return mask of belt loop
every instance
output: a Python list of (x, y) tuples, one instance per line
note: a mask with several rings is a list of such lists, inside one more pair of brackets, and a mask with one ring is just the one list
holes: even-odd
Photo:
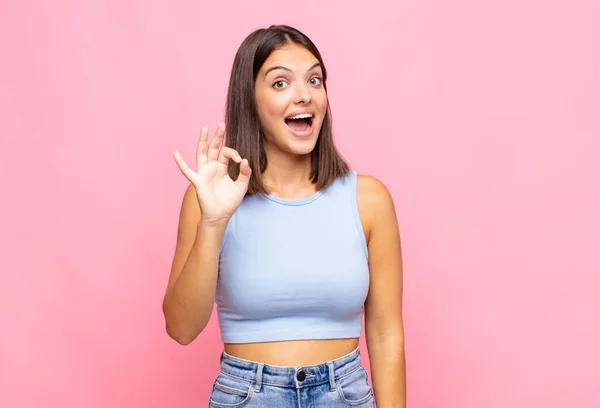
[(255, 392), (260, 392), (262, 384), (262, 380), (263, 374), (264, 363), (258, 363), (257, 371), (256, 376)]
[(329, 370), (329, 377), (330, 391), (335, 391), (336, 389), (335, 375), (334, 366), (333, 362), (329, 361), (327, 363)]

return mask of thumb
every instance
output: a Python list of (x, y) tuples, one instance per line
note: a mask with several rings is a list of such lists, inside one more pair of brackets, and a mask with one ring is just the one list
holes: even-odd
[(240, 164), (240, 171), (237, 179), (236, 182), (239, 186), (247, 187), (249, 183), (252, 171), (250, 167), (247, 159), (243, 159)]

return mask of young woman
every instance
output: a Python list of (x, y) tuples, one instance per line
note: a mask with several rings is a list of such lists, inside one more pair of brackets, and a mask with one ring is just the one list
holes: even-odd
[[(197, 171), (191, 170), (178, 152), (174, 152), (175, 161), (190, 184), (183, 197), (174, 259), (163, 304), (167, 333), (180, 344), (190, 344), (206, 327), (216, 301), (224, 349), (221, 358), (221, 369), (213, 385), (209, 403), (210, 407), (373, 407), (376, 399), (379, 408), (405, 407), (405, 366), (402, 312), (402, 273), (400, 239), (393, 200), (385, 186), (373, 177), (359, 175), (346, 164), (334, 146), (326, 85), (327, 73), (319, 51), (306, 35), (289, 26), (273, 26), (255, 31), (244, 40), (235, 56), (229, 85), (225, 124), (221, 123), (209, 143), (207, 126), (202, 128), (197, 150)], [(372, 388), (362, 366), (358, 344), (364, 322), (372, 376)], [(357, 112), (362, 102), (355, 99)]]

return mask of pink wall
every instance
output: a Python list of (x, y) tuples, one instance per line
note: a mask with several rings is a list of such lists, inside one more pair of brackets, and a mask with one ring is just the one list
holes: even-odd
[(200, 125), (207, 124), (213, 129), (221, 118), (230, 65), (238, 45), (252, 29), (274, 23), (290, 23), (305, 31), (320, 47), (331, 74), (330, 95), (338, 144), (355, 169), (381, 178), (394, 193), (403, 237), (409, 404), (410, 408), (600, 407), (600, 287), (598, 246), (600, 235), (600, 10), (596, 0), (561, 1), (447, 1), (373, 2), (349, 11), (347, 2), (129, 2), (105, 1), (0, 3), (0, 115), (2, 123), (0, 153), (0, 251), (2, 332), (0, 336), (0, 407), (204, 407), (221, 351), (216, 321), (189, 347), (178, 346), (164, 331), (161, 302), (173, 251), (179, 207), (185, 183), (170, 154), (177, 148), (191, 161)]

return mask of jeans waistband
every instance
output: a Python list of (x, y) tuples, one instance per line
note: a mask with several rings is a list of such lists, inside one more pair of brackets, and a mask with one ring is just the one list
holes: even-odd
[(361, 368), (360, 350), (357, 346), (355, 350), (341, 357), (315, 365), (290, 367), (276, 366), (242, 359), (223, 352), (221, 356), (221, 373), (255, 383), (258, 390), (263, 385), (300, 388), (319, 385), (329, 382), (332, 388), (335, 388), (335, 381)]

